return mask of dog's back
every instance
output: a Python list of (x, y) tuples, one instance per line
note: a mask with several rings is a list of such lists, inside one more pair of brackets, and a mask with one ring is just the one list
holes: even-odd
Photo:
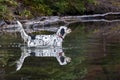
[(33, 40), (32, 37), (30, 41), (28, 41), (28, 45), (29, 47), (40, 46), (62, 46), (62, 39), (58, 36), (56, 34), (52, 35), (36, 35)]

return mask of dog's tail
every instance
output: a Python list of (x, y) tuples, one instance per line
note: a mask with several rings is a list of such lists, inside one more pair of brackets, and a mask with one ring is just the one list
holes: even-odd
[(23, 29), (23, 26), (22, 25), (18, 20), (17, 23), (19, 26), (19, 30)]
[(28, 36), (30, 35), (27, 35), (22, 25), (18, 20), (17, 23), (19, 25), (18, 29), (21, 34), (21, 36), (24, 40), (26, 43), (30, 37)]
[(22, 24), (18, 21), (17, 20), (18, 25), (22, 26)]

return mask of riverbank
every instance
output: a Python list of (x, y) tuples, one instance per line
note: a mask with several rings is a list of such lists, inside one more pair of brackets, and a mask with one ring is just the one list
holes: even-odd
[(119, 12), (120, 10), (120, 4), (119, 0), (87, 0), (81, 1), (77, 0), (71, 1), (73, 0), (60, 0), (62, 1), (50, 0), (51, 1), (47, 0), (31, 0), (33, 1), (25, 0), (3, 0), (1, 1), (0, 2), (0, 11), (1, 9), (0, 15), (0, 19), (8, 20), (12, 20), (16, 18), (19, 19), (29, 19), (34, 18), (40, 16), (60, 16), (75, 15), (92, 14), (97, 14), (111, 12)]

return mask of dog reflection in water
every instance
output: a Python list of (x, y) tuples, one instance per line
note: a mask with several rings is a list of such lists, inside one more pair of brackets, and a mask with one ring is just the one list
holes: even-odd
[(26, 33), (23, 28), (22, 24), (18, 21), (17, 20), (18, 28), (18, 29), (21, 34), (21, 36), (24, 40), (24, 42), (26, 42), (28, 47), (32, 47), (47, 46), (62, 46), (63, 38), (64, 40), (65, 36), (71, 32), (71, 29), (66, 27), (67, 26), (61, 26), (56, 33), (57, 34), (47, 35), (42, 35), (30, 36), (27, 34)]
[(22, 50), (20, 59), (17, 61), (16, 60), (17, 66), (17, 70), (16, 68), (17, 71), (20, 70), (26, 57), (30, 56), (41, 57), (55, 57), (59, 63), (61, 65), (65, 65), (70, 62), (71, 62), (71, 58), (70, 57), (66, 57), (64, 53), (62, 48), (56, 47), (58, 48), (44, 48), (46, 49), (35, 48), (21, 47), (21, 51)]

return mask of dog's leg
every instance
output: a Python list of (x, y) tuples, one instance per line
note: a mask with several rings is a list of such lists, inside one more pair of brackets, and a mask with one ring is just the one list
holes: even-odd
[(21, 32), (21, 36), (24, 40), (26, 43), (30, 38), (30, 36), (26, 34), (26, 33), (23, 28), (22, 24), (18, 21), (17, 22), (19, 26), (19, 29), (18, 27), (20, 34)]

